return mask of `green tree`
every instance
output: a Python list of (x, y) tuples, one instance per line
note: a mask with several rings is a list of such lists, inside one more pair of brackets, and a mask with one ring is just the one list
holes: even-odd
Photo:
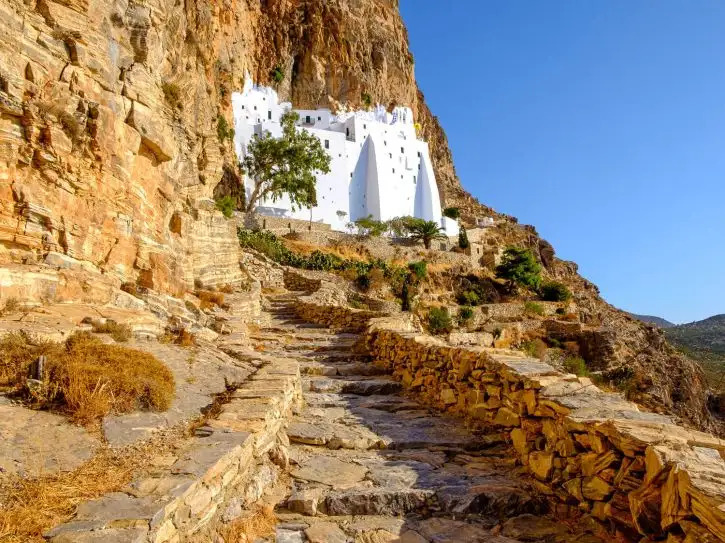
[(467, 232), (465, 228), (462, 226), (460, 226), (459, 233), (458, 243), (460, 248), (463, 249), (467, 249), (470, 247), (470, 243), (467, 236)]
[(426, 221), (418, 219), (412, 222), (407, 226), (410, 234), (410, 238), (415, 241), (422, 241), (426, 249), (430, 249), (431, 245), (434, 240), (447, 239), (447, 237), (438, 224), (434, 221)]
[(511, 246), (505, 249), (502, 261), (500, 265), (496, 267), (496, 275), (500, 278), (507, 280), (509, 283), (509, 288), (513, 289), (518, 286), (534, 289), (538, 289), (541, 282), (541, 266), (536, 260), (533, 254), (529, 249), (516, 247)]
[(243, 170), (253, 180), (254, 186), (245, 211), (250, 212), (254, 210), (258, 202), (270, 197), (273, 202), (288, 194), (293, 208), (310, 208), (317, 205), (316, 182), (316, 172), (329, 173), (331, 157), (324, 150), (318, 138), (304, 130), (297, 130), (295, 124), (299, 117), (295, 112), (289, 112), (282, 116), (281, 121), (283, 132), (282, 138), (275, 138), (268, 132), (261, 136), (255, 136), (249, 146), (247, 154), (241, 164)]

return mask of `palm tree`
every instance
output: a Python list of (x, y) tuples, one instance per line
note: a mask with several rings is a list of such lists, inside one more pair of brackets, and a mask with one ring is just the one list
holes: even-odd
[(447, 237), (436, 221), (430, 221), (418, 220), (408, 226), (411, 240), (418, 241), (422, 241), (426, 249), (430, 249), (432, 241), (436, 240), (447, 239)]

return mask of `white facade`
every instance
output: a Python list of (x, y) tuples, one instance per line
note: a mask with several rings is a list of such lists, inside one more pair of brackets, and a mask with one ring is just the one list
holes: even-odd
[[(439, 223), (450, 237), (458, 234), (458, 222), (442, 217), (440, 199), (427, 143), (417, 138), (412, 112), (409, 108), (397, 107), (391, 114), (379, 105), (374, 112), (361, 111), (336, 115), (327, 109), (309, 110), (296, 110), (300, 117), (298, 126), (319, 138), (323, 146), (331, 157), (331, 171), (327, 174), (319, 174), (317, 180), (317, 206), (312, 209), (292, 210), (288, 198), (262, 202), (258, 209), (258, 213), (328, 223), (335, 230), (344, 230), (346, 223), (371, 215), (375, 219), (385, 221), (396, 217), (411, 216)], [(274, 136), (281, 136), (280, 117), (293, 107), (288, 103), (279, 104), (276, 92), (270, 88), (254, 86), (248, 82), (243, 91), (232, 95), (235, 126), (235, 146), (238, 157), (243, 158), (253, 135), (269, 132)], [(251, 194), (250, 182), (246, 193)]]

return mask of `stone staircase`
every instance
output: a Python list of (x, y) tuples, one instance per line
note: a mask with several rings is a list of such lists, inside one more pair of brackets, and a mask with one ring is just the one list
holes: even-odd
[(291, 484), (288, 495), (277, 508), (277, 542), (343, 543), (348, 542), (454, 543), (463, 541), (503, 543), (521, 541), (600, 543), (608, 539), (596, 536), (597, 526), (582, 519), (568, 523), (555, 518), (548, 512), (548, 504), (516, 466), (515, 457), (501, 434), (467, 430), (462, 421), (440, 415), (404, 395), (399, 382), (388, 376), (356, 349), (357, 335), (338, 332), (302, 321), (295, 312), (296, 295), (292, 293), (270, 297), (271, 323), (251, 338), (264, 346), (264, 352), (277, 358), (295, 358), (300, 366), (305, 407), (291, 419), (288, 429)]

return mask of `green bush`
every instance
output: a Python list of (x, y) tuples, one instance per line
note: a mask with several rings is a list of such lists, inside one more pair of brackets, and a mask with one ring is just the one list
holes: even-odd
[(470, 246), (470, 242), (469, 242), (466, 229), (462, 226), (461, 225), (459, 232), (458, 244), (461, 249), (468, 249)]
[(460, 209), (456, 207), (449, 207), (444, 209), (442, 213), (444, 217), (450, 218), (454, 220), (458, 220), (460, 217)]
[(235, 199), (230, 196), (224, 196), (215, 200), (217, 210), (221, 211), (223, 215), (227, 218), (231, 218), (233, 215), (234, 210), (235, 212), (236, 203)]
[(276, 65), (274, 69), (271, 71), (270, 76), (273, 81), (278, 84), (282, 82), (285, 77), (285, 73), (281, 65)]
[(529, 302), (525, 302), (524, 307), (525, 313), (530, 315), (534, 315), (543, 316), (545, 313), (544, 307), (540, 304), (535, 302)]
[(472, 290), (466, 290), (464, 291), (459, 291), (457, 295), (457, 301), (459, 305), (468, 306), (478, 306), (481, 302), (480, 297), (476, 291)]
[(447, 308), (431, 308), (428, 317), (428, 327), (431, 333), (435, 335), (439, 335), (449, 333), (453, 328), (453, 324)]
[(357, 226), (358, 235), (374, 237), (378, 237), (387, 231), (389, 227), (387, 223), (373, 219), (372, 214), (367, 217), (354, 221), (355, 228)]
[(532, 252), (528, 249), (516, 247), (507, 247), (504, 252), (502, 263), (496, 267), (496, 273), (499, 278), (507, 280), (511, 289), (520, 286), (532, 289), (537, 289), (541, 281), (541, 266), (536, 260)]
[(564, 302), (568, 301), (572, 298), (572, 294), (568, 287), (562, 283), (552, 281), (544, 283), (541, 287), (540, 292), (541, 300), (555, 302)]
[(413, 275), (414, 275), (417, 280), (422, 280), (426, 278), (427, 274), (427, 262), (423, 261), (416, 262), (412, 262), (408, 264), (408, 268)]
[(226, 120), (223, 116), (219, 115), (217, 118), (217, 131), (218, 139), (221, 144), (226, 140), (234, 141), (235, 132), (233, 128), (231, 128)]
[(362, 103), (365, 107), (367, 109), (371, 108), (373, 101), (372, 96), (368, 93), (365, 92), (361, 93), (361, 99)]
[(564, 369), (568, 372), (580, 376), (587, 377), (590, 373), (584, 359), (578, 356), (569, 356), (564, 360), (563, 365)]
[(458, 320), (460, 324), (465, 324), (469, 322), (473, 319), (474, 313), (473, 307), (465, 306), (459, 309), (458, 316)]

